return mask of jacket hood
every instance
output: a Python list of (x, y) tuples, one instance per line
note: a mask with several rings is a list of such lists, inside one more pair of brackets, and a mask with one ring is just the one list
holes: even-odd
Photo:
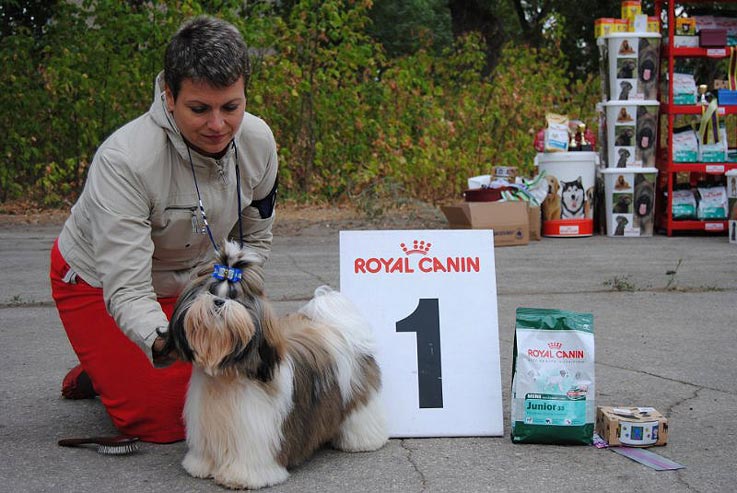
[(154, 97), (149, 112), (154, 122), (162, 128), (166, 133), (171, 143), (183, 159), (187, 159), (188, 154), (186, 145), (180, 131), (176, 125), (174, 118), (168, 110), (166, 100), (164, 74), (162, 70), (156, 77), (154, 85)]

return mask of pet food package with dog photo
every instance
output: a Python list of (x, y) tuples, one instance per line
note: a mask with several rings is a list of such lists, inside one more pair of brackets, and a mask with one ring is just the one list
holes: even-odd
[(654, 228), (654, 215), (656, 194), (655, 189), (658, 170), (654, 168), (629, 168), (625, 169), (607, 168), (599, 171), (604, 177), (605, 193), (605, 220), (607, 232), (607, 236), (620, 237), (637, 237), (652, 236)]
[(695, 131), (691, 126), (675, 128), (674, 129), (672, 137), (673, 141), (672, 153), (674, 162), (696, 162), (699, 154), (699, 148), (698, 137)]
[(540, 153), (535, 156), (535, 164), (547, 185), (547, 190), (541, 201), (542, 221), (542, 235), (550, 237), (580, 237), (593, 235), (595, 174), (598, 161), (598, 154), (590, 151), (580, 151), (563, 153)]
[(511, 438), (516, 443), (576, 444), (588, 444), (592, 442), (595, 419), (595, 357), (593, 315), (555, 309), (527, 308), (517, 308), (512, 373)]
[(673, 101), (675, 105), (689, 105), (696, 104), (697, 92), (697, 85), (694, 77), (692, 74), (680, 73), (674, 73), (673, 93)]
[(710, 186), (699, 184), (697, 187), (697, 219), (702, 220), (720, 220), (727, 219), (727, 209), (728, 205), (727, 192), (725, 187), (721, 185), (714, 185)]
[(726, 127), (723, 123), (719, 126), (718, 133), (719, 139), (717, 140), (707, 139), (705, 135), (703, 139), (699, 138), (698, 151), (698, 162), (723, 162), (727, 161), (727, 155), (728, 151), (727, 142), (727, 131)]
[(607, 44), (609, 95), (611, 100), (657, 100), (659, 69), (659, 58), (661, 35), (653, 32), (629, 33), (611, 33), (604, 38)]
[(654, 167), (656, 163), (655, 159), (657, 139), (659, 111), (660, 105), (658, 101), (610, 101), (602, 104), (606, 107), (607, 149), (607, 168)]
[(725, 173), (727, 184), (728, 208), (729, 213), (728, 220), (728, 235), (730, 243), (737, 245), (737, 169), (733, 169)]
[(694, 193), (689, 184), (682, 184), (675, 188), (674, 186), (672, 204), (672, 216), (674, 220), (679, 220), (696, 219), (696, 212), (697, 202)]

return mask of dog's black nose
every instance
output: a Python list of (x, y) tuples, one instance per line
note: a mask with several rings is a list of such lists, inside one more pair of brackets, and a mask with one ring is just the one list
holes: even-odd
[(224, 305), (226, 301), (221, 298), (215, 298), (213, 302), (216, 307), (220, 307)]

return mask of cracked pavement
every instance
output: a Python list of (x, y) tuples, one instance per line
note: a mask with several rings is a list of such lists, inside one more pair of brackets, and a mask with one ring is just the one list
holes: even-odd
[[(589, 491), (698, 492), (733, 491), (737, 471), (737, 250), (724, 236), (655, 236), (651, 238), (548, 238), (522, 246), (496, 249), (496, 261), (505, 437), (394, 439), (376, 453), (349, 454), (327, 449), (292, 472), (289, 481), (268, 491), (362, 492), (367, 491), (435, 492), (518, 491)], [(77, 363), (60, 324), (48, 290), (48, 252), (60, 225), (0, 224), (0, 345), (2, 349), (0, 391), (0, 491), (146, 492), (151, 491), (222, 491), (213, 482), (190, 478), (180, 466), (185, 444), (160, 445), (143, 444), (139, 453), (124, 457), (102, 456), (91, 450), (58, 448), (55, 441), (64, 437), (116, 434), (98, 401), (67, 401), (60, 399), (60, 383), (66, 371)], [(687, 466), (682, 470), (657, 472), (609, 451), (584, 446), (514, 445), (509, 438), (509, 405), (515, 309), (522, 306), (556, 308), (593, 313), (596, 336), (596, 384), (598, 405), (654, 406), (669, 418), (669, 444), (649, 450)], [(285, 313), (299, 307), (319, 284), (339, 285), (338, 232), (342, 229), (371, 229), (373, 225), (356, 221), (317, 221), (295, 228), (276, 229), (272, 256), (267, 266), (267, 288), (278, 312)], [(443, 223), (408, 220), (395, 229), (444, 228)]]

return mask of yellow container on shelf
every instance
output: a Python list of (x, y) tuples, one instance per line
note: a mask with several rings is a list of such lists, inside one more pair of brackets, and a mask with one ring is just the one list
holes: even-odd
[(612, 32), (616, 32), (617, 24), (617, 19), (611, 18), (600, 18), (595, 20), (594, 25), (594, 33), (596, 38), (602, 37), (607, 35)]
[(615, 23), (614, 28), (612, 32), (617, 33), (624, 33), (628, 32), (629, 27), (628, 24), (628, 20), (626, 19), (615, 19)]
[(653, 32), (660, 33), (660, 19), (656, 16), (648, 16), (647, 31), (648, 32)]
[(696, 36), (696, 22), (695, 18), (676, 18), (676, 35), (681, 35)]
[(629, 20), (642, 13), (642, 8), (640, 0), (623, 0), (621, 3), (621, 18), (625, 20)]

